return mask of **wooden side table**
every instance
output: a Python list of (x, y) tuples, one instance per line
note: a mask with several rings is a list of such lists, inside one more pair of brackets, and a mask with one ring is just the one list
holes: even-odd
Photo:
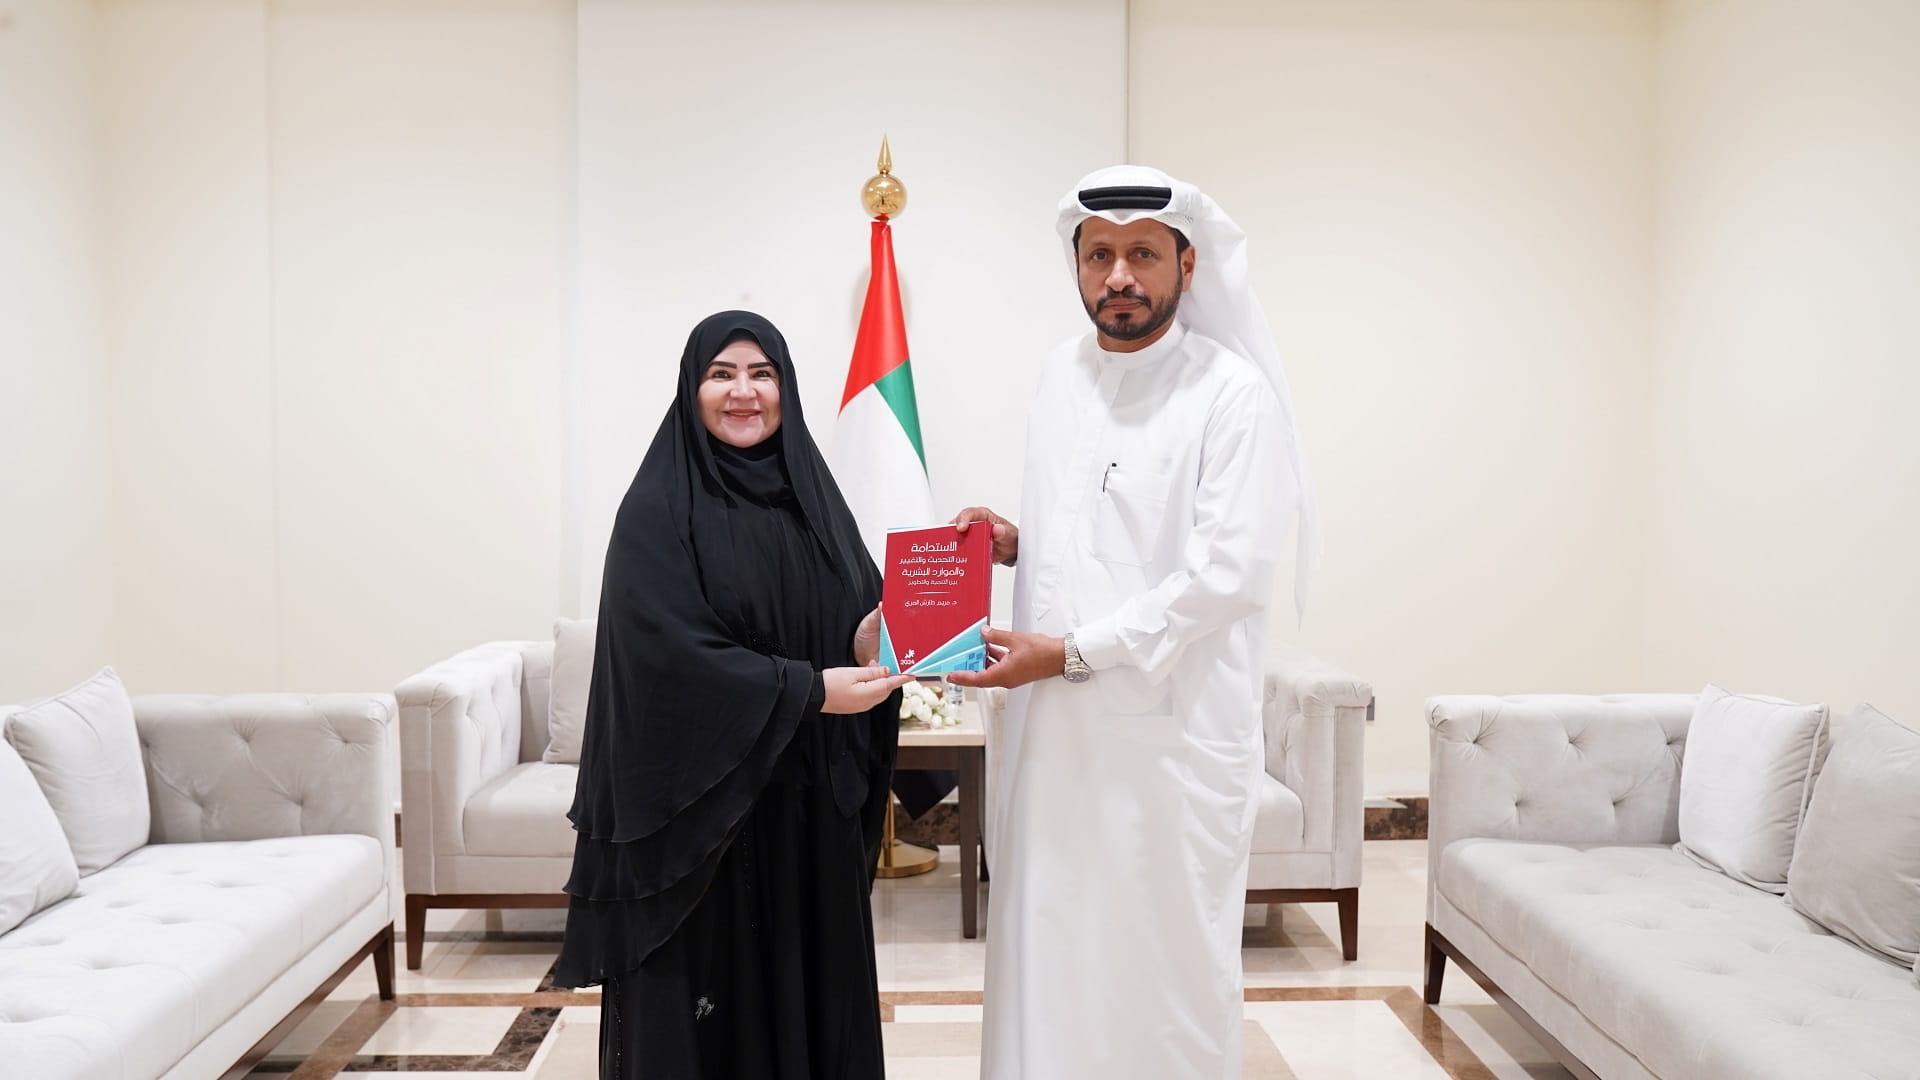
[(960, 725), (934, 729), (915, 723), (901, 726), (897, 769), (954, 770), (959, 776), (960, 865), (962, 882), (962, 929), (965, 939), (978, 937), (979, 884), (982, 864), (983, 812), (982, 806), (986, 740), (977, 691), (971, 691), (960, 710)]

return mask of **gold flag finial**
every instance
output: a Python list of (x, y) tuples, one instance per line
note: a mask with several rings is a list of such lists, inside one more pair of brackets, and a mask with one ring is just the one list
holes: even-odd
[(878, 173), (866, 182), (861, 197), (863, 209), (872, 217), (883, 220), (897, 218), (904, 210), (908, 195), (903, 184), (891, 174), (892, 162), (887, 138), (884, 134), (877, 164)]

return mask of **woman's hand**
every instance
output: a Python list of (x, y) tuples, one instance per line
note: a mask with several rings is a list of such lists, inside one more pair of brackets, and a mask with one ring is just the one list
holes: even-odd
[(859, 623), (853, 638), (852, 652), (856, 665), (865, 666), (877, 662), (880, 639), (881, 609), (877, 607)]
[(820, 711), (826, 714), (854, 714), (869, 711), (884, 702), (890, 694), (912, 680), (912, 676), (891, 674), (874, 662), (863, 667), (842, 667), (825, 669), (822, 673), (827, 695)]

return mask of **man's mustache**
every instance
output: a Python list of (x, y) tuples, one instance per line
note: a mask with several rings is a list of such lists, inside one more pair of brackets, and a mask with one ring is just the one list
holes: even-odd
[(1147, 308), (1151, 308), (1152, 304), (1147, 295), (1135, 288), (1131, 288), (1117, 292), (1109, 291), (1100, 300), (1096, 306), (1096, 310), (1103, 310), (1112, 302), (1123, 299), (1136, 302)]

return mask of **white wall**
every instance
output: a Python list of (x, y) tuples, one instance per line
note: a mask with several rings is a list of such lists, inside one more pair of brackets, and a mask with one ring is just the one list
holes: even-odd
[(828, 444), (867, 267), (866, 226), (855, 197), (884, 131), (913, 198), (895, 236), (938, 503), (1016, 506), (1024, 406), (1040, 352), (1084, 324), (1051, 232), (1054, 200), (1082, 172), (1130, 155), (1198, 181), (1253, 234), (1255, 273), (1280, 337), (1325, 501), (1329, 555), (1304, 628), (1288, 626), (1285, 582), (1275, 597), (1280, 632), (1375, 681), (1382, 711), (1369, 740), (1370, 788), (1415, 791), (1424, 784), (1423, 698), (1438, 691), (1733, 685), (1920, 713), (1911, 673), (1920, 578), (1902, 543), (1920, 510), (1920, 453), (1905, 411), (1915, 391), (1920, 89), (1906, 55), (1920, 10), (1905, 2), (1496, 0), (1069, 0), (1027, 5), (693, 2), (355, 0), (15, 2), (0, 37), (0, 226), (0, 283), (11, 301), (0, 329), (1, 484), (0, 579), (0, 701), (55, 689), (112, 660), (138, 690), (382, 687), (483, 638), (544, 635), (551, 614), (592, 608), (607, 522), (671, 395), (673, 365), (692, 322), (725, 305), (757, 306), (789, 332), (816, 434)]
[(1276, 631), (1373, 682), (1379, 711), (1366, 745), (1372, 790), (1425, 791), (1424, 698), (1443, 691), (1620, 690), (1639, 676), (1651, 218), (1650, 4), (1607, 0), (1519, 4), (1489, 0), (1137, 0), (1132, 35), (1132, 155), (1202, 185), (1250, 232), (1254, 279), (1278, 337), (1323, 503), (1327, 555), (1303, 625), (1295, 629), (1288, 582), (1281, 582), (1273, 608)]
[[(569, 567), (584, 611), (593, 611), (611, 518), (670, 400), (685, 335), (702, 316), (733, 306), (758, 309), (782, 329), (794, 351), (810, 428), (828, 450), (865, 287), (870, 226), (857, 200), (885, 132), (910, 201), (893, 234), (936, 507), (983, 503), (1016, 513), (1026, 404), (1043, 351), (1086, 325), (1052, 227), (1057, 199), (1076, 178), (1124, 153), (1124, 0), (1072, 0), (996, 5), (937, 0), (895, 4), (728, 2), (634, 4), (583, 0), (579, 34), (579, 363), (571, 386)], [(1010, 598), (1010, 576), (996, 583), (998, 604)]]
[[(817, 433), (828, 444), (865, 273), (867, 228), (855, 198), (885, 131), (914, 199), (896, 231), (936, 488), (942, 503), (1017, 504), (1020, 419), (1039, 351), (1081, 324), (1050, 230), (1053, 200), (1073, 176), (1121, 156), (1124, 126), (1123, 4), (1104, 0), (986, 9), (936, 1), (889, 11), (883, 25), (869, 5), (630, 5), (514, 0), (473, 4), (239, 0), (101, 1), (96, 44), (109, 63), (62, 69), (101, 97), (106, 318), (113, 414), (120, 615), (112, 641), (82, 651), (118, 660), (136, 690), (381, 687), (454, 650), (486, 638), (545, 635), (552, 614), (592, 607), (607, 520), (663, 410), (682, 337), (698, 316), (733, 303), (763, 307), (795, 340)], [(582, 332), (581, 363), (565, 367), (570, 325)], [(580, 319), (569, 323), (577, 242)]]
[(134, 1), (102, 4), (111, 312), (121, 611), (113, 651), (136, 690), (387, 689), (409, 673), (480, 639), (543, 635), (560, 602), (560, 377), (571, 209), (573, 8), (560, 0), (491, 0), (487, 3), (194, 0), (162, 5)]
[(107, 430), (104, 400), (106, 353), (99, 329), (97, 177), (94, 115), (95, 27), (91, 8), (58, 0), (16, 0), (0, 10), (0, 298), (0, 513), (0, 703), (52, 694), (90, 674), (106, 661), (113, 604)]
[(452, 5), (436, 0), (274, 0), (270, 49), (273, 322), (285, 682), (294, 686), (354, 685), (384, 688), (456, 650), (490, 639), (546, 636), (559, 605), (560, 406), (573, 148), (573, 4), (567, 0), (500, 0)]
[(1865, 698), (1911, 724), (1920, 722), (1920, 563), (1913, 551), (1920, 520), (1920, 302), (1920, 53), (1920, 6), (1905, 0), (1673, 0), (1662, 7), (1658, 34), (1660, 302), (1657, 331), (1651, 575), (1646, 597), (1649, 684), (1692, 688), (1708, 681), (1847, 707)]
[(276, 448), (270, 257), (271, 222), (265, 5), (254, 0), (203, 0), (165, 5), (119, 0), (99, 4), (105, 255), (115, 484), (116, 619), (112, 655), (133, 691), (267, 689), (281, 682), (279, 561), (275, 541)]

